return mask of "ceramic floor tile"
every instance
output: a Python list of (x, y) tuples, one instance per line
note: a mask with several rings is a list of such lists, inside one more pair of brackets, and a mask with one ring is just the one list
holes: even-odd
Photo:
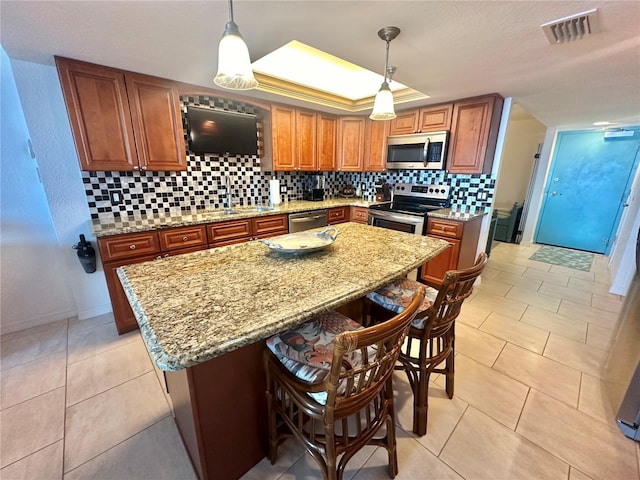
[[(298, 461), (279, 478), (281, 480), (291, 480), (310, 479), (308, 480), (323, 478), (319, 464), (306, 452)], [(356, 453), (348, 462), (344, 471), (343, 480), (350, 480), (367, 461), (378, 447), (372, 446), (364, 446), (361, 450)]]
[(24, 458), (45, 447), (62, 439), (64, 435), (64, 419), (65, 415), (64, 402), (64, 388), (59, 388), (24, 402), (0, 412), (0, 423), (2, 427), (0, 433), (0, 467), (4, 467)]
[(278, 479), (294, 464), (304, 456), (305, 451), (301, 443), (293, 438), (289, 438), (278, 447), (278, 453), (276, 463), (272, 466), (269, 460), (265, 457), (255, 466), (251, 470), (241, 477), (242, 480), (274, 480)]
[(593, 282), (591, 281), (573, 277), (570, 277), (568, 285), (571, 289), (572, 288), (605, 296), (609, 294), (609, 287), (602, 284)]
[(595, 277), (594, 272), (587, 272), (574, 269), (562, 266), (556, 265), (552, 265), (550, 272), (554, 273), (558, 273), (565, 274), (569, 276), (591, 281), (594, 281)]
[(543, 392), (574, 407), (577, 407), (581, 381), (581, 373), (576, 370), (515, 345), (507, 344), (492, 368), (503, 373), (514, 379)]
[(42, 338), (48, 337), (51, 333), (61, 329), (66, 329), (67, 324), (72, 320), (70, 319), (64, 319), (52, 322), (51, 322), (38, 326), (20, 330), (15, 332), (8, 333), (0, 335), (0, 342), (4, 343), (4, 342), (17, 339), (21, 337), (34, 335), (38, 335)]
[(573, 467), (570, 468), (569, 480), (594, 480), (589, 477)]
[(538, 292), (554, 298), (566, 299), (576, 303), (587, 305), (591, 305), (592, 293), (589, 291), (582, 290), (574, 287), (565, 287), (549, 282), (543, 282)]
[[(398, 430), (396, 435), (397, 439), (398, 471), (397, 480), (410, 480), (428, 478), (436, 480), (464, 480), (458, 474), (434, 455), (429, 452), (414, 439), (402, 430)], [(387, 465), (389, 460), (385, 448), (378, 448), (353, 478), (357, 480), (389, 480)]]
[(599, 349), (610, 350), (612, 346), (615, 339), (616, 331), (612, 329), (595, 325), (589, 325), (588, 327), (586, 344), (590, 345), (599, 348)]
[(477, 296), (470, 300), (464, 302), (475, 307), (485, 309), (491, 312), (496, 312), (519, 320), (526, 309), (527, 304), (522, 302), (482, 292), (481, 289)]
[(496, 277), (496, 281), (505, 283), (510, 285), (517, 286), (529, 289), (536, 292), (541, 285), (542, 281), (535, 279), (527, 277), (506, 272), (502, 272)]
[(526, 323), (493, 312), (481, 326), (480, 330), (507, 341), (537, 353), (542, 353), (548, 338), (549, 332)]
[(509, 261), (504, 261), (494, 257), (491, 260), (491, 268), (497, 270), (504, 272), (508, 272), (520, 275), (524, 273), (527, 267), (518, 265), (515, 265)]
[(489, 480), (502, 479), (548, 479), (567, 480), (569, 465), (471, 406), (466, 412), (444, 449), (440, 457), (444, 462), (467, 479)]
[(481, 282), (485, 279), (491, 280), (496, 278), (498, 274), (499, 276), (500, 270), (492, 269), (490, 263), (488, 263), (482, 273), (480, 279), (481, 277)]
[(553, 283), (562, 286), (567, 286), (570, 278), (569, 275), (561, 273), (555, 272), (547, 272), (535, 269), (527, 269), (522, 276), (526, 278), (543, 282)]
[(34, 332), (21, 335), (2, 342), (0, 353), (0, 369), (5, 370), (23, 364), (60, 352), (65, 351), (67, 347), (67, 331), (66, 320), (62, 323), (57, 321), (55, 326), (49, 329), (38, 329)]
[(563, 299), (557, 312), (561, 315), (576, 320), (590, 323), (608, 328), (615, 329), (618, 322), (618, 314), (614, 312), (610, 312), (593, 307), (589, 308), (589, 307), (566, 300)]
[[(427, 434), (416, 439), (433, 454), (438, 455), (467, 407), (467, 403), (456, 397), (449, 399), (444, 389), (438, 385), (431, 384), (429, 390), (429, 396), (427, 430)], [(413, 427), (413, 394), (405, 374), (400, 372), (394, 372), (394, 384), (395, 402), (397, 425), (411, 436), (415, 436), (412, 431)]]
[(583, 321), (577, 320), (533, 306), (529, 306), (520, 320), (523, 322), (565, 337), (584, 343), (586, 339), (588, 324)]
[(552, 333), (548, 341), (543, 354), (546, 357), (552, 359), (586, 373), (599, 377), (603, 374), (603, 370), (607, 356), (607, 351), (557, 335)]
[(479, 327), (492, 311), (485, 306), (473, 304), (470, 300), (466, 300), (463, 304), (459, 315), (456, 321), (457, 324), (463, 323), (472, 327)]
[(62, 480), (63, 472), (63, 441), (60, 440), (22, 459), (0, 470), (0, 477), (4, 480)]
[(490, 334), (468, 326), (464, 324), (456, 322), (456, 342), (455, 344), (456, 352), (461, 353), (487, 366), (492, 366), (505, 345), (505, 341)]
[(546, 263), (528, 259), (529, 258), (516, 257), (513, 262), (516, 265), (522, 266), (526, 267), (530, 269), (534, 269), (545, 272), (549, 271), (551, 267), (551, 264)]
[(63, 351), (47, 356), (31, 362), (22, 364), (12, 368), (4, 370), (0, 373), (0, 398), (1, 408), (5, 409), (22, 402), (65, 385), (66, 365), (66, 352)]
[(483, 279), (479, 288), (483, 292), (489, 293), (495, 295), (503, 297), (512, 287), (512, 285), (503, 282), (496, 279)]
[[(518, 419), (526, 398), (529, 387), (497, 371), (483, 365), (461, 354), (457, 354), (455, 362), (455, 396), (461, 399), (510, 428), (515, 428)], [(444, 379), (438, 379), (439, 386), (444, 387)]]
[(119, 346), (135, 340), (140, 335), (139, 331), (135, 331), (119, 336), (114, 323), (105, 323), (92, 328), (78, 328), (69, 332), (68, 363), (70, 364)]
[(140, 336), (133, 341), (127, 343), (118, 348), (114, 348), (69, 365), (67, 377), (67, 406), (70, 406), (153, 370), (152, 364)]
[(509, 299), (526, 304), (538, 307), (556, 313), (560, 304), (560, 300), (522, 287), (513, 287), (505, 297)]
[(624, 437), (616, 427), (593, 421), (593, 418), (565, 404), (539, 392), (532, 390), (528, 398), (516, 431), (585, 474), (596, 479), (637, 479), (639, 474), (636, 458), (636, 446), (633, 441)]
[(172, 480), (176, 479), (185, 480), (197, 479), (172, 417), (167, 417), (84, 464), (65, 474), (64, 480), (80, 480), (89, 479), (96, 480), (137, 479)]
[(169, 411), (154, 372), (149, 373), (67, 408), (65, 431), (65, 472), (70, 471), (169, 415)]
[(609, 312), (618, 313), (622, 310), (623, 304), (622, 298), (618, 296), (610, 295), (606, 295), (593, 294), (592, 299), (591, 305), (595, 308)]
[(626, 385), (615, 384), (607, 382), (587, 374), (582, 374), (582, 380), (578, 408), (581, 411), (601, 421), (610, 425), (616, 425), (617, 412), (621, 402), (626, 392)]
[(85, 330), (90, 329), (107, 324), (114, 324), (115, 320), (112, 312), (86, 319), (81, 319), (75, 318), (69, 321), (69, 333), (72, 334)]

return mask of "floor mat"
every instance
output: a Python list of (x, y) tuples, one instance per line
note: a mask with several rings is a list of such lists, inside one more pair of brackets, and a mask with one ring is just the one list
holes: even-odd
[(528, 259), (532, 260), (562, 266), (582, 271), (590, 271), (594, 256), (593, 253), (584, 252), (558, 247), (543, 245)]

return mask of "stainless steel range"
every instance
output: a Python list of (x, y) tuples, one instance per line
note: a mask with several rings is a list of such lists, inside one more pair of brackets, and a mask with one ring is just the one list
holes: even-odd
[(450, 207), (450, 186), (446, 185), (426, 184), (417, 184), (397, 183), (393, 189), (392, 203), (388, 204), (373, 205), (369, 207), (368, 221), (370, 225), (421, 235), (425, 234), (426, 220), (429, 211)]

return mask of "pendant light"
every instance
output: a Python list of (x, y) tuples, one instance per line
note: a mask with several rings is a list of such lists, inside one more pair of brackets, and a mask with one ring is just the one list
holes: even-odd
[(387, 80), (387, 75), (389, 71), (388, 61), (389, 55), (389, 43), (400, 33), (400, 29), (396, 27), (391, 26), (385, 27), (378, 31), (378, 35), (382, 40), (386, 41), (386, 55), (384, 75), (384, 80), (375, 98), (373, 110), (369, 118), (373, 120), (390, 120), (396, 118), (393, 102), (393, 95), (389, 87)]
[(218, 55), (218, 71), (214, 79), (214, 83), (219, 86), (227, 89), (236, 90), (248, 90), (257, 87), (258, 83), (253, 74), (248, 49), (233, 18), (233, 9), (232, 0), (228, 0), (229, 12), (229, 22), (226, 23), (225, 30), (219, 44)]

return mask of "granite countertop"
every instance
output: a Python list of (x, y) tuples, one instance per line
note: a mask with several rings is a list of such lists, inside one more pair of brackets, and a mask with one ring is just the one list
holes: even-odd
[(259, 240), (167, 258), (118, 268), (118, 273), (141, 330), (141, 334), (154, 361), (163, 370), (177, 370), (192, 366), (291, 328), (317, 314), (357, 299), (418, 267), (445, 249), (447, 241), (349, 222), (337, 226), (340, 232), (335, 243), (320, 251), (303, 255), (284, 254), (272, 251)]
[(176, 227), (235, 220), (269, 215), (284, 214), (345, 206), (354, 206), (367, 208), (371, 205), (384, 202), (371, 202), (355, 198), (336, 198), (318, 202), (308, 201), (299, 201), (285, 202), (269, 210), (259, 211), (254, 207), (234, 207), (235, 214), (225, 214), (223, 209), (211, 210), (204, 210), (193, 213), (173, 214), (160, 214), (149, 216), (143, 216), (139, 218), (123, 217), (115, 222), (103, 221), (96, 219), (91, 222), (92, 233), (96, 238), (113, 235), (154, 230), (161, 228)]
[(486, 215), (486, 212), (472, 212), (468, 209), (459, 209), (446, 208), (428, 212), (430, 217), (454, 220), (465, 222), (471, 221)]

